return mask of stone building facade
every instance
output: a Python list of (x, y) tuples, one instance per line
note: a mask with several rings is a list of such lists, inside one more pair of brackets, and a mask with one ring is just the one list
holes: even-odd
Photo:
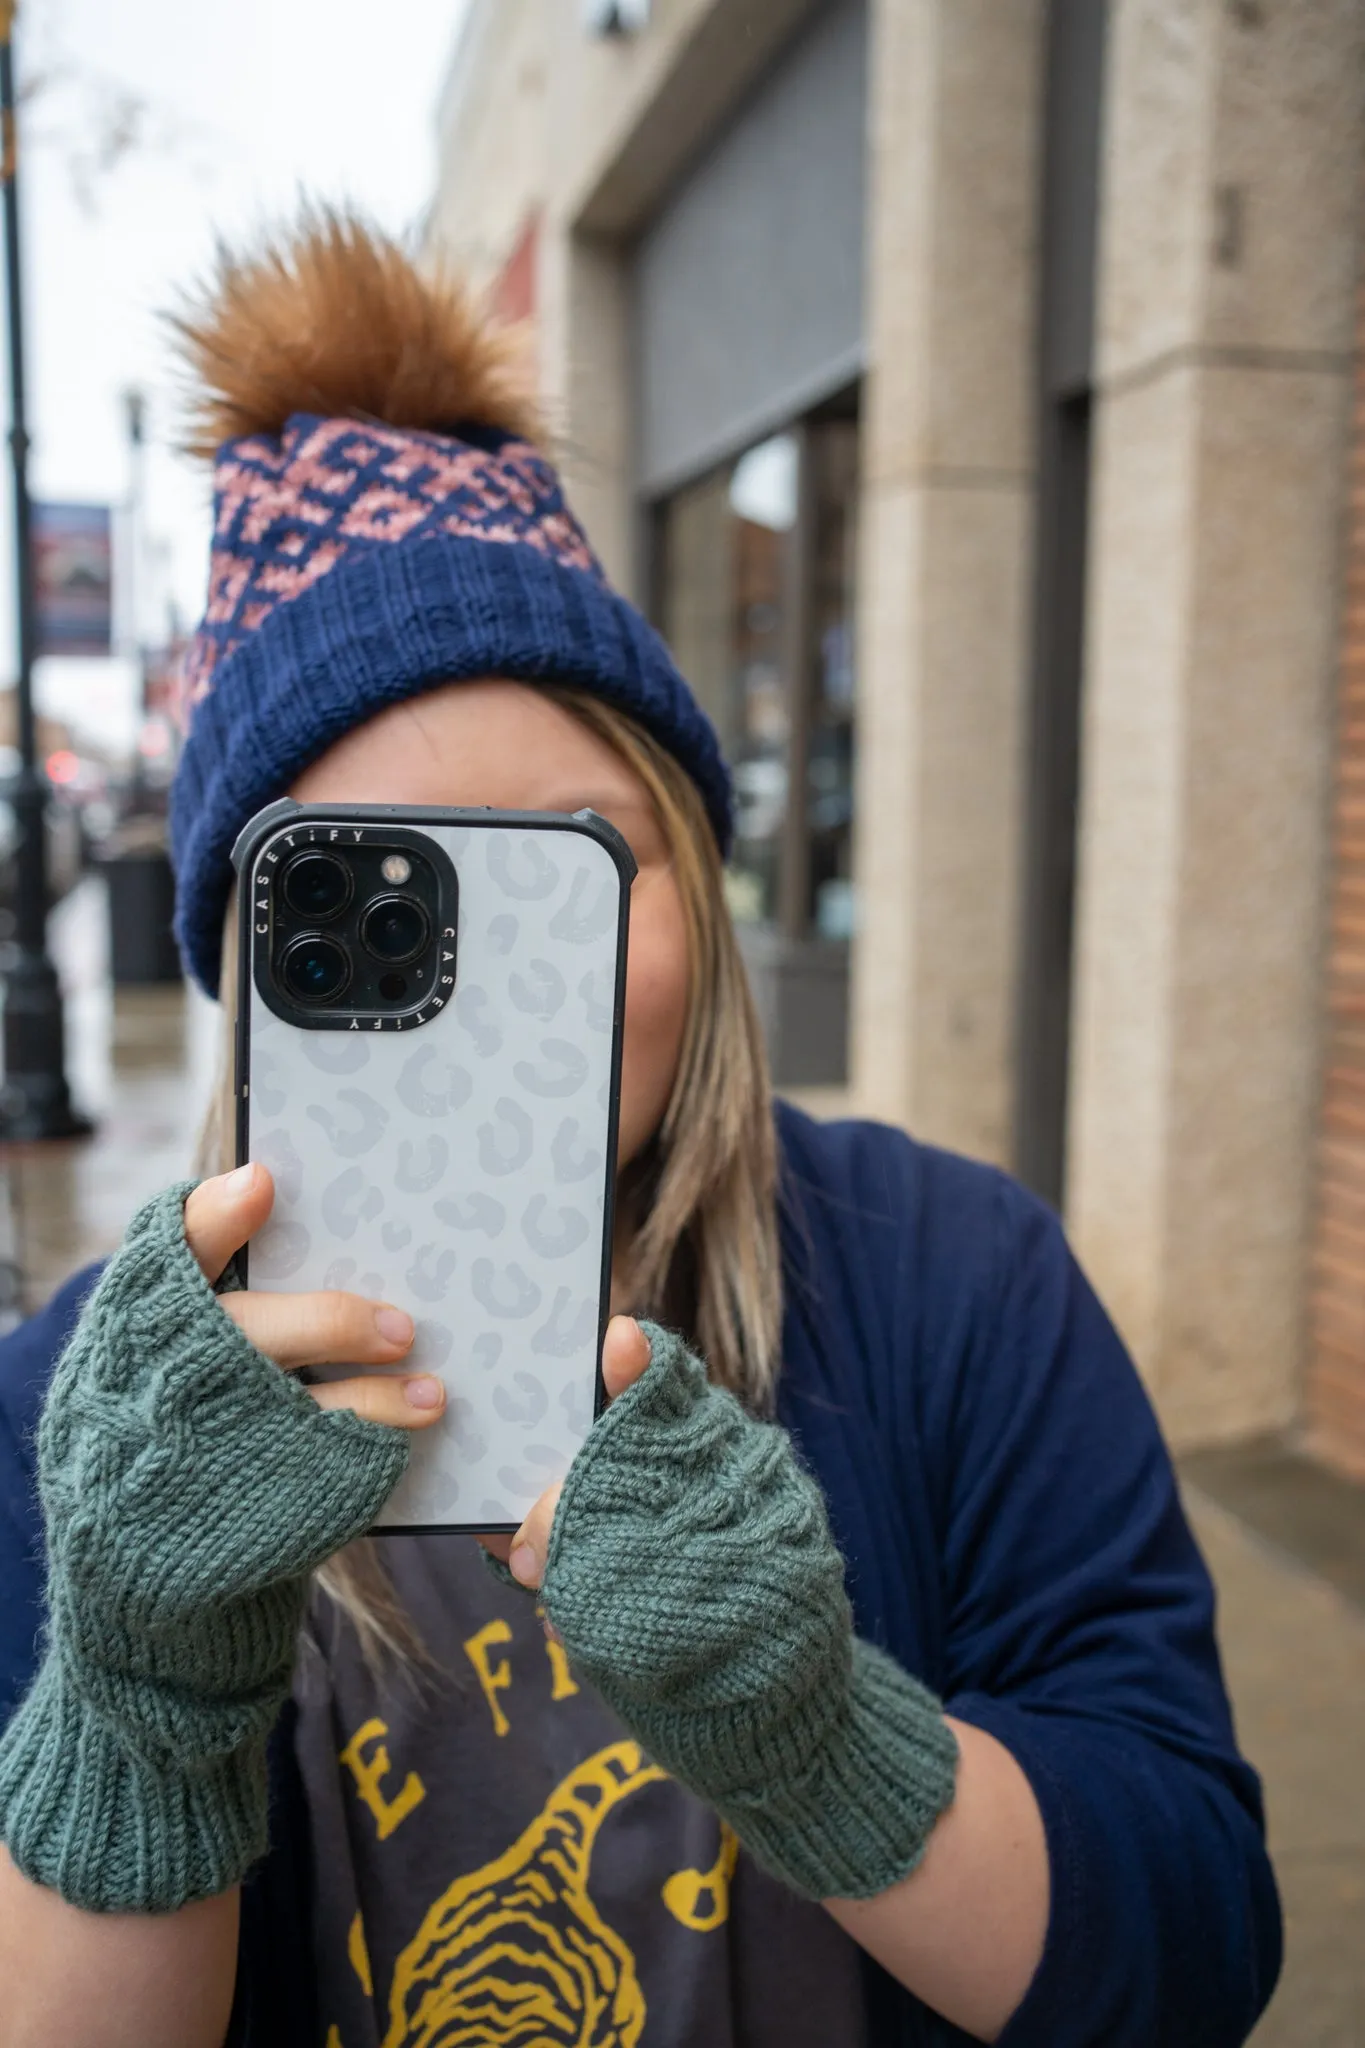
[(1303, 1415), (1309, 1446), (1357, 1478), (1365, 1481), (1365, 296), (1359, 297), (1351, 462), (1344, 553), (1329, 922), (1323, 972), (1325, 1005), (1315, 1200), (1310, 1336)]
[[(575, 503), (609, 568), (657, 618), (722, 727), (737, 767), (743, 820), (732, 891), (782, 1080), (825, 1108), (850, 1107), (1015, 1169), (1057, 1203), (1178, 1444), (1312, 1424), (1325, 1455), (1362, 1461), (1324, 1405), (1319, 1321), (1326, 1109), (1323, 1082), (1332, 905), (1337, 754), (1337, 688), (1365, 149), (1365, 12), (1348, 0), (764, 0), (473, 0), (441, 99), (441, 169), (428, 238), (511, 314), (531, 316), (540, 381)], [(1333, 1252), (1365, 1302), (1365, 1223)], [(1365, 1334), (1354, 1399), (1365, 1413)]]

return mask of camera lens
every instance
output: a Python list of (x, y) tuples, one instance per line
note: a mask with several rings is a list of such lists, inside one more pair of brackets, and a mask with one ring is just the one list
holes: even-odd
[(299, 916), (321, 921), (335, 916), (350, 900), (353, 884), (350, 868), (340, 859), (326, 852), (309, 851), (296, 856), (283, 871), (282, 886), (285, 901)]
[(286, 949), (280, 961), (280, 977), (289, 993), (303, 1003), (324, 1003), (335, 999), (344, 991), (350, 979), (350, 962), (345, 951), (335, 940), (321, 935), (305, 935), (293, 941)]
[(366, 907), (360, 922), (360, 937), (367, 949), (375, 958), (388, 964), (401, 964), (413, 958), (426, 944), (429, 928), (426, 912), (418, 902), (410, 898), (389, 896), (376, 899)]

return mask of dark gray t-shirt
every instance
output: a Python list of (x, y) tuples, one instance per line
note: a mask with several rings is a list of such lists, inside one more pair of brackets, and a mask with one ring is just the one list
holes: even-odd
[(298, 1755), (310, 1807), (316, 1872), (315, 1925), (323, 2048), (686, 2048), (862, 2048), (864, 2031), (858, 1951), (832, 1920), (755, 1867), (711, 1812), (650, 1763), (544, 1634), (532, 1600), (493, 1579), (471, 1538), (387, 1538), (383, 1556), (436, 1669), (375, 1679), (364, 1665), (353, 1631), (321, 1600), (298, 1679)]

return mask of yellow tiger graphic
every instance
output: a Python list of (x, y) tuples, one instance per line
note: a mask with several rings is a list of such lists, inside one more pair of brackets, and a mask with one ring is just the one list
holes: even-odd
[(622, 1740), (589, 1757), (557, 1786), (539, 1815), (505, 1853), (452, 1883), (431, 1907), (398, 1960), (392, 1983), (384, 2048), (636, 2048), (647, 2015), (633, 1954), (599, 1916), (586, 1889), (590, 1860), (597, 1834), (610, 1812), (633, 1792), (666, 1775), (632, 1741)]

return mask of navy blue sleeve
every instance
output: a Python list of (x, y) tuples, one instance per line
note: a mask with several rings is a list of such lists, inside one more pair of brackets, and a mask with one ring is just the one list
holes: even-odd
[(35, 1440), (38, 1421), (53, 1368), (70, 1338), (82, 1306), (98, 1277), (99, 1267), (89, 1267), (68, 1280), (43, 1310), (0, 1341), (0, 1726), (5, 1723), (35, 1675), (40, 1649), (45, 1571), (42, 1523), (36, 1488)]
[(939, 1157), (929, 1174), (973, 1176), (974, 1240), (959, 1263), (993, 1275), (963, 1324), (952, 1371), (917, 1375), (926, 1469), (934, 1474), (945, 1604), (945, 1696), (951, 1713), (996, 1735), (1026, 1771), (1042, 1811), (1051, 1855), (1052, 1907), (1045, 1954), (1025, 2001), (1000, 2039), (1002, 2048), (1231, 2048), (1244, 2041), (1275, 1985), (1282, 1951), (1278, 1899), (1264, 1844), (1259, 1781), (1237, 1751), (1215, 1643), (1213, 1590), (1180, 1506), (1170, 1461), (1137, 1373), (1048, 1211), (1010, 1181)]

